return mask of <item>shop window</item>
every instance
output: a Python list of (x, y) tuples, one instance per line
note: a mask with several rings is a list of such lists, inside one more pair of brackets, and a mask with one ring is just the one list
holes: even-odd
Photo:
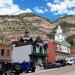
[(4, 56), (4, 49), (1, 49), (1, 56)]
[(10, 54), (10, 50), (7, 50), (7, 54), (5, 55), (9, 56)]

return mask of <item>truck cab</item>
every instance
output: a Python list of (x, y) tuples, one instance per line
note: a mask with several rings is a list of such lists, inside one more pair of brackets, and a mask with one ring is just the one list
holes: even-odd
[(27, 72), (32, 71), (30, 72), (35, 72), (35, 64), (32, 62), (22, 62), (24, 63), (20, 63), (20, 67), (22, 72)]

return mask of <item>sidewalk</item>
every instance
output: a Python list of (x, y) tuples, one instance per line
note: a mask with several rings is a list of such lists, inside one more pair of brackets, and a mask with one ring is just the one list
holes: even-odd
[(36, 71), (39, 70), (43, 70), (45, 68), (38, 66), (36, 66)]

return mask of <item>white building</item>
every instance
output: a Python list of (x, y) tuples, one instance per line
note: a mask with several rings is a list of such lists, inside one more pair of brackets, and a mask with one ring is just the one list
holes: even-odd
[(57, 58), (57, 59), (66, 58), (67, 55), (70, 54), (70, 45), (65, 39), (65, 37), (60, 26), (60, 24), (56, 30), (55, 39), (56, 44), (57, 42), (57, 52), (59, 52)]
[(30, 55), (29, 57), (30, 53), (31, 55), (32, 45), (27, 45), (23, 46), (19, 46), (17, 47), (13, 46), (12, 57), (12, 62), (20, 62), (27, 61), (25, 62), (32, 61), (30, 59)]
[(27, 35), (22, 37), (21, 38), (19, 41), (14, 41), (13, 44), (12, 57), (12, 62), (20, 62), (27, 61), (25, 62), (31, 61), (30, 56), (30, 55), (32, 52), (32, 41), (30, 36)]
[(55, 39), (56, 42), (61, 42), (65, 41), (65, 37), (60, 26), (60, 24), (56, 30)]

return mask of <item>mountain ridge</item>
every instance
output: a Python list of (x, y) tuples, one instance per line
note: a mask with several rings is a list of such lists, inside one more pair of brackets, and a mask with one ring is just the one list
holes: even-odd
[(29, 13), (24, 13), (19, 15), (13, 15), (15, 16), (11, 15), (10, 16), (8, 15), (0, 16), (0, 42), (10, 44), (12, 41), (20, 39), (18, 38), (22, 36), (23, 36), (26, 30), (27, 31), (28, 31), (30, 35), (34, 38), (36, 38), (38, 35), (42, 37), (44, 39), (42, 40), (48, 39), (51, 37), (46, 36), (51, 33), (56, 29), (59, 24), (63, 30), (64, 34), (68, 39), (69, 35), (73, 33), (74, 36), (75, 34), (75, 16), (66, 16), (66, 18), (64, 17), (57, 19), (59, 20), (53, 21), (52, 21), (46, 18), (39, 16), (35, 14)]

